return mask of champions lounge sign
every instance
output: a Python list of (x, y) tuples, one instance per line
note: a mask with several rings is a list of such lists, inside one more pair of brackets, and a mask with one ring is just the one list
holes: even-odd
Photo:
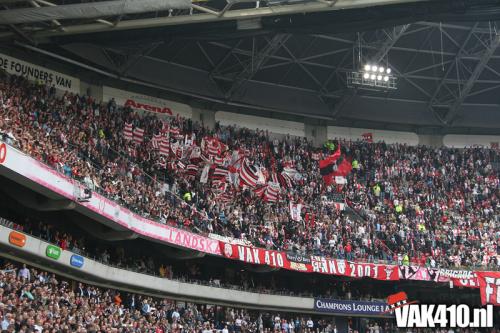
[(342, 300), (327, 299), (319, 298), (315, 298), (314, 301), (314, 309), (319, 312), (334, 314), (350, 315), (375, 316), (391, 316), (388, 312), (389, 308), (388, 304), (384, 302), (366, 301)]

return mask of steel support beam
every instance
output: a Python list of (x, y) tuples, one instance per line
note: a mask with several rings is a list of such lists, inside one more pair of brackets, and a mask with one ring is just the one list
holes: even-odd
[[(38, 3), (51, 7), (57, 7), (58, 5), (53, 3), (49, 1), (43, 0), (32, 0), (29, 2), (34, 3)], [(106, 20), (101, 19), (97, 19), (96, 22), (104, 24), (110, 27), (113, 27), (114, 25), (114, 24)], [(60, 26), (62, 25), (56, 20), (53, 20), (53, 22), (55, 21), (59, 27)], [(38, 7), (40, 6), (35, 6)]]
[[(430, 100), (428, 105), (430, 109), (434, 112), (432, 108), (433, 105), (440, 91), (440, 90), (446, 82), (449, 75), (453, 69), (454, 67), (453, 63), (457, 63), (455, 62), (462, 56), (469, 41), (478, 25), (478, 23), (474, 23), (476, 24), (470, 29), (468, 34), (458, 51), (456, 52), (454, 61), (453, 62), (448, 68), (445, 74), (442, 78)], [(439, 116), (438, 114), (438, 118), (440, 118)]]
[(387, 34), (387, 38), (380, 48), (378, 52), (372, 57), (372, 61), (378, 63), (384, 59), (392, 48), (393, 48), (396, 43), (405, 33), (410, 26), (410, 24), (406, 24), (398, 27), (394, 27), (394, 29), (391, 34)]
[[(431, 0), (337, 0), (336, 2), (330, 1), (321, 2), (315, 1), (300, 3), (293, 3), (289, 4), (285, 3), (275, 6), (261, 6), (256, 8), (244, 9), (239, 9), (225, 8), (225, 10), (217, 11), (204, 7), (201, 13), (140, 19), (122, 20), (111, 25), (100, 23), (77, 24), (65, 26), (66, 30), (64, 33), (56, 30), (38, 32), (34, 34), (34, 38), (48, 37), (62, 35), (93, 33), (105, 31), (111, 31), (154, 28), (175, 25), (214, 22), (218, 21), (247, 19), (263, 17), (297, 14), (302, 14), (314, 12), (322, 12), (351, 9), (410, 3), (425, 2), (430, 2)], [(0, 38), (7, 38), (13, 34), (0, 34)], [(243, 2), (240, 0), (231, 1), (231, 3)], [(200, 6), (198, 3), (194, 6)], [(249, 2), (257, 2), (255, 0)]]
[[(52, 20), (52, 23), (57, 26), (64, 30), (64, 28), (63, 28), (61, 23), (57, 20), (53, 19), (55, 20)], [(38, 3), (37, 1), (33, 0), (31, 0), (30, 3), (33, 6), (37, 8), (40, 8), (41, 7)], [(52, 4), (50, 3), (50, 5), (54, 5)]]
[(489, 60), (500, 44), (500, 35), (495, 34), (489, 45), (484, 52), (479, 62), (474, 69), (471, 75), (461, 90), (458, 99), (452, 105), (450, 109), (444, 118), (444, 122), (450, 125), (453, 119), (460, 109), (463, 103), (467, 97), (470, 93), (476, 81), (480, 76)]
[(273, 36), (266, 46), (259, 52), (253, 55), (250, 61), (242, 71), (234, 78), (234, 82), (226, 93), (226, 99), (231, 100), (235, 92), (237, 92), (244, 83), (252, 78), (260, 69), (264, 65), (268, 58), (276, 52), (292, 35), (286, 34), (282, 34), (280, 33)]

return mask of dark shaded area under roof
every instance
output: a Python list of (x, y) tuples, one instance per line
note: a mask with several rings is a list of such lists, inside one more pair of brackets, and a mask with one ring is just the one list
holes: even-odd
[[(140, 90), (188, 102), (210, 109), (233, 111), (287, 119), (302, 119), (336, 125), (409, 130), (428, 133), (455, 133), (500, 134), (500, 20), (500, 1), (430, 1), (425, 3), (375, 7), (352, 10), (298, 14), (261, 18), (261, 29), (239, 30), (235, 21), (228, 21), (159, 27), (155, 28), (66, 35), (62, 32), (42, 37), (32, 36), (36, 41), (36, 47), (106, 71), (116, 75), (157, 85), (158, 90), (127, 84), (127, 89)], [(391, 68), (398, 79), (397, 91), (378, 91), (347, 88), (346, 74), (375, 59), (382, 59), (382, 63)], [(29, 43), (18, 36), (1, 42), (12, 52), (28, 57), (47, 58), (15, 42)], [(120, 85), (119, 80), (92, 75), (92, 79)]]

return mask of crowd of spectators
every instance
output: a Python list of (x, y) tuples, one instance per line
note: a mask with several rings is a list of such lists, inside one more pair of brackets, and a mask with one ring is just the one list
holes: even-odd
[[(317, 316), (241, 309), (211, 305), (180, 302), (170, 299), (162, 299), (88, 285), (72, 280), (66, 280), (54, 274), (28, 266), (0, 258), (0, 324), (2, 333), (99, 333), (231, 333), (235, 332), (250, 333), (340, 333), (334, 317)], [(428, 329), (402, 330), (395, 327), (393, 320), (385, 319), (355, 321), (350, 319), (346, 333), (393, 333), (400, 332), (425, 333), (429, 332), (452, 333), (477, 333), (478, 329)], [(496, 333), (496, 327), (481, 332)]]
[[(0, 259), (0, 319), (2, 332), (15, 333), (119, 332), (162, 333), (172, 332), (179, 333), (279, 332), (283, 333), (318, 332), (337, 332), (333, 318), (312, 317), (308, 315), (263, 312), (217, 306), (193, 304), (166, 299), (160, 299), (87, 285), (70, 280), (66, 281), (56, 275), (12, 262)], [(380, 333), (385, 331), (380, 327)]]
[[(20, 77), (6, 76), (0, 80), (0, 130), (5, 140), (32, 156), (150, 219), (202, 233), (214, 233), (250, 241), (256, 246), (358, 260), (378, 260), (444, 267), (488, 267), (492, 270), (500, 265), (499, 178), (493, 163), (499, 159), (498, 150), (477, 148), (461, 149), (418, 147), (396, 144), (336, 141), (345, 155), (352, 159), (354, 167), (345, 184), (326, 186), (319, 173), (318, 159), (332, 153), (327, 146), (317, 150), (304, 138), (286, 136), (280, 139), (264, 131), (251, 131), (246, 128), (217, 126), (210, 130), (195, 122), (177, 117), (167, 120), (151, 115), (142, 115), (117, 106), (114, 100), (102, 103), (90, 97), (65, 93), (60, 96), (50, 86), (33, 84)], [(244, 154), (250, 163), (261, 167), (265, 175), (279, 174), (286, 168), (294, 169), (295, 176), (286, 189), (282, 184), (278, 202), (266, 202), (251, 189), (226, 184), (221, 194), (219, 182), (215, 191), (213, 181), (199, 182), (203, 161), (194, 176), (178, 165), (192, 163), (188, 151), (208, 139), (220, 142), (228, 157), (234, 150)], [(154, 147), (152, 138), (166, 128), (176, 131), (170, 137), (170, 146), (185, 147), (166, 158)], [(144, 130), (144, 141), (139, 144), (126, 140), (123, 134), (127, 123)], [(289, 202), (303, 204), (302, 222), (291, 221)], [(331, 205), (339, 193), (345, 197), (349, 214)], [(224, 159), (221, 166), (230, 169), (230, 159)]]

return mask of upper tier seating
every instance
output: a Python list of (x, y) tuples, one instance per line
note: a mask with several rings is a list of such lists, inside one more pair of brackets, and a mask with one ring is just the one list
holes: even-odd
[[(315, 149), (303, 138), (288, 137), (278, 140), (268, 133), (240, 128), (218, 126), (212, 131), (188, 119), (173, 118), (166, 121), (150, 115), (143, 116), (117, 106), (113, 100), (103, 104), (89, 97), (69, 94), (57, 97), (54, 88), (32, 84), (19, 77), (11, 76), (0, 79), (0, 132), (4, 140), (61, 172), (84, 183), (90, 188), (151, 219), (201, 233), (214, 233), (247, 240), (260, 247), (319, 254), (354, 260), (384, 260), (443, 267), (469, 267), (488, 266), (496, 269), (500, 264), (499, 175), (491, 163), (500, 159), (498, 151), (476, 148), (463, 150), (361, 142), (338, 142), (345, 157), (353, 161), (353, 169), (348, 175), (346, 184), (326, 186), (320, 174), (318, 161), (332, 153), (329, 148)], [(289, 202), (303, 204), (302, 222), (292, 221), (289, 209)], [(345, 197), (347, 210), (338, 209), (339, 198)], [(205, 180), (204, 166), (212, 163), (212, 167)]]

